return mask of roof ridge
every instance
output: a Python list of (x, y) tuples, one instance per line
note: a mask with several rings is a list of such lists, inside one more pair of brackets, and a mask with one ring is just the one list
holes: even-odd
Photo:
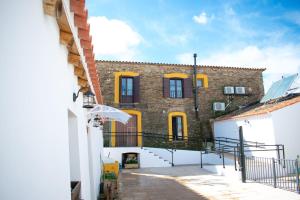
[[(183, 64), (171, 63), (155, 62), (151, 62), (133, 61), (126, 61), (108, 60), (96, 60), (96, 63), (101, 62), (114, 63), (118, 63), (127, 64), (125, 63), (132, 64), (143, 64), (156, 65), (160, 65), (177, 66), (194, 66), (191, 64)], [(266, 68), (254, 67), (256, 68), (250, 67), (242, 67), (230, 66), (226, 66), (208, 65), (198, 65), (196, 66), (211, 68), (223, 68), (236, 69), (253, 70), (259, 70), (263, 71), (267, 69)]]

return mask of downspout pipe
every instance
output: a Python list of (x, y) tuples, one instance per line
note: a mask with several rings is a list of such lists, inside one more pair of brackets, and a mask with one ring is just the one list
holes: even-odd
[(196, 63), (197, 55), (198, 54), (194, 53), (194, 67), (193, 65), (194, 73), (194, 95), (195, 111), (196, 119), (199, 119), (199, 111), (198, 98), (198, 94), (197, 79), (197, 67)]

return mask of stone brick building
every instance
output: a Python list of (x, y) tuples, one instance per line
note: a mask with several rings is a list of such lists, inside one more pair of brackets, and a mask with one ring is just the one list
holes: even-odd
[[(100, 75), (102, 94), (105, 94), (104, 99), (105, 104), (122, 109), (135, 117), (125, 126), (112, 122), (111, 124), (104, 127), (104, 131), (119, 132), (146, 132), (164, 134), (169, 136), (171, 140), (179, 140), (185, 137), (196, 135), (200, 135), (203, 137), (211, 137), (211, 130), (209, 120), (223, 114), (237, 109), (241, 106), (256, 102), (261, 98), (264, 93), (262, 75), (263, 69), (229, 67), (207, 66), (197, 66), (197, 84), (198, 118), (196, 117), (195, 106), (195, 94), (193, 65), (166, 64), (156, 63), (130, 62), (110, 61), (97, 61), (97, 65), (98, 71), (101, 71)], [(138, 137), (136, 145), (141, 145), (142, 139)], [(118, 146), (118, 141), (113, 139), (112, 144)], [(231, 86), (227, 92), (224, 92), (224, 87)], [(119, 146), (123, 143), (119, 141)]]

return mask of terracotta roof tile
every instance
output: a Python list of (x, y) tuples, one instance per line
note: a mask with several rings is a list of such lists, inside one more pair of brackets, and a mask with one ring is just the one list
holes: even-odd
[(94, 54), (93, 51), (92, 38), (89, 33), (90, 29), (90, 25), (87, 23), (88, 13), (87, 9), (85, 7), (85, 1), (83, 0), (70, 0), (70, 10), (75, 13), (74, 14), (74, 19), (75, 25), (78, 29), (78, 38), (80, 39), (80, 43), (83, 50), (88, 69), (90, 78), (91, 79), (94, 90), (98, 103), (103, 103), (103, 99), (100, 88), (100, 83), (97, 70), (95, 64)]
[[(143, 64), (152, 65), (169, 66), (176, 66), (187, 67), (191, 67), (194, 65), (186, 64), (179, 64), (161, 63), (144, 62), (130, 61), (120, 61), (102, 60), (98, 60), (95, 62), (100, 63), (113, 63), (130, 64)], [(255, 67), (240, 67), (226, 66), (222, 66), (204, 65), (196, 65), (198, 66), (208, 68), (224, 68), (235, 69), (250, 70), (254, 70), (263, 71), (267, 69), (263, 67), (262, 68), (258, 67), (254, 68)]]

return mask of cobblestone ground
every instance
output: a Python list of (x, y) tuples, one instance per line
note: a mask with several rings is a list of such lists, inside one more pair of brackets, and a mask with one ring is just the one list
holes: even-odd
[(192, 165), (194, 166), (179, 166), (171, 168), (153, 168), (129, 170), (123, 170), (120, 176), (119, 183), (119, 198), (123, 200), (188, 200), (195, 200), (193, 199), (201, 200), (234, 199), (269, 200), (300, 200), (300, 195), (295, 193), (273, 188), (272, 187), (256, 183), (242, 183), (238, 180), (222, 176), (219, 176), (202, 169), (198, 166)]

